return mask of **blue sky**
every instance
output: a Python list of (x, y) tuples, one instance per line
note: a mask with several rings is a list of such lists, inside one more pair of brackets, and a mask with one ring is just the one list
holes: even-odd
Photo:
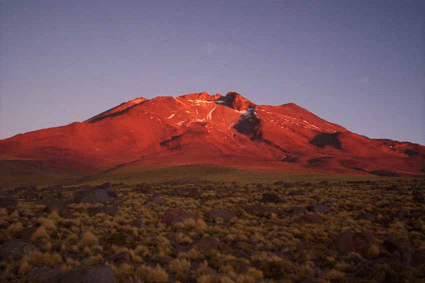
[(0, 140), (24, 132), (82, 121), (123, 102), (141, 96), (152, 98), (159, 95), (173, 96), (202, 91), (225, 94), (229, 91), (237, 91), (255, 103), (277, 105), (293, 102), (329, 121), (339, 124), (354, 132), (373, 138), (388, 138), (425, 144), (425, 9), (421, 1), (361, 1), (331, 0), (315, 1), (287, 0), (239, 1), (179, 1), (108, 1), (51, 0), (29, 1), (0, 0)]

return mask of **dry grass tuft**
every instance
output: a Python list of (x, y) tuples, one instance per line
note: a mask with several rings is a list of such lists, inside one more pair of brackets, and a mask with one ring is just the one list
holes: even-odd
[(35, 242), (41, 239), (50, 239), (50, 237), (46, 231), (46, 229), (42, 226), (41, 226), (37, 228), (37, 229), (33, 234), (31, 238), (32, 241)]
[(175, 273), (175, 275), (176, 279), (181, 280), (183, 280), (187, 278), (189, 270), (190, 270), (191, 264), (187, 259), (183, 259), (177, 258), (172, 261), (171, 261), (169, 265), (169, 269), (170, 271)]
[(97, 245), (99, 241), (98, 240), (98, 239), (92, 232), (88, 231), (83, 236), (81, 240), (82, 245), (88, 246)]

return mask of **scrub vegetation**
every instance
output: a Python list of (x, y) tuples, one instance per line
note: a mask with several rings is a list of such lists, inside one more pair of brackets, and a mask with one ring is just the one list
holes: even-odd
[(295, 181), (261, 182), (172, 181), (164, 183), (107, 184), (78, 187), (55, 186), (42, 188), (30, 187), (2, 189), (0, 197), (0, 282), (88, 282), (90, 276), (106, 282), (350, 282), (424, 282), (425, 274), (425, 180), (420, 178), (390, 179), (318, 182)]

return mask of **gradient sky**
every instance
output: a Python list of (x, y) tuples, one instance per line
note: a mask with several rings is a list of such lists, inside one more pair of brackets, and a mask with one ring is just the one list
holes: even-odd
[(18, 0), (0, 0), (0, 140), (24, 132), (82, 121), (123, 102), (142, 96), (150, 98), (160, 95), (176, 96), (188, 93), (206, 91), (211, 94), (237, 91), (255, 103), (277, 105), (293, 102), (327, 120), (341, 125), (352, 131), (373, 138), (388, 138), (425, 144), (425, 10), (422, 1), (401, 0), (397, 1), (327, 0), (318, 1), (282, 0), (234, 1), (230, 0), (156, 1)]

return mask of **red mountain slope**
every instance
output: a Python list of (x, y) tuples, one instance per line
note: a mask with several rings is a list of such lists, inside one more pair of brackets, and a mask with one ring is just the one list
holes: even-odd
[(354, 172), (372, 172), (378, 174), (403, 173), (412, 174), (422, 174), (425, 167), (425, 147), (417, 144), (387, 140), (376, 140), (355, 134), (338, 125), (326, 121), (306, 110), (292, 103), (278, 106), (257, 105), (235, 92), (230, 92), (225, 96), (208, 94), (204, 92), (175, 97), (159, 97), (149, 100), (139, 98), (120, 105), (91, 118), (83, 122), (21, 134), (5, 140), (0, 140), (0, 160), (7, 161), (18, 160), (37, 164), (38, 169), (61, 174), (87, 175), (130, 163), (151, 165), (202, 164), (213, 164), (251, 168), (296, 171)]

